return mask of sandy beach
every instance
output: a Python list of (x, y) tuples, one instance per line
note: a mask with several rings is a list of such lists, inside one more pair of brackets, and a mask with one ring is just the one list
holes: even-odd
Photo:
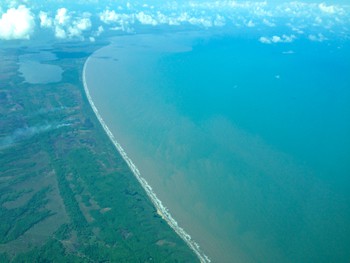
[(157, 197), (156, 194), (146, 180), (141, 176), (140, 172), (136, 166), (128, 156), (122, 146), (118, 142), (108, 127), (99, 113), (91, 97), (86, 81), (86, 67), (90, 60), (90, 56), (86, 61), (84, 65), (83, 74), (83, 83), (85, 92), (88, 100), (95, 114), (106, 133), (110, 139), (137, 179), (145, 191), (156, 208), (158, 213), (168, 224), (186, 243), (195, 253), (201, 262), (204, 263), (211, 262), (208, 256), (205, 255), (203, 251), (201, 251), (199, 244), (195, 242), (187, 232), (183, 228), (179, 226), (177, 222), (172, 216), (169, 211), (162, 203)]

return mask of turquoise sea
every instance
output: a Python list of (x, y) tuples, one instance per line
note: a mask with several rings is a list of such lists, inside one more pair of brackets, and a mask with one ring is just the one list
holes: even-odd
[(110, 44), (94, 53), (86, 65), (86, 82), (97, 109), (114, 135), (181, 227), (185, 229), (214, 262), (348, 262), (350, 253), (350, 40), (310, 41), (302, 38), (290, 43), (262, 44), (255, 35), (215, 33), (206, 32), (134, 35), (115, 37)]

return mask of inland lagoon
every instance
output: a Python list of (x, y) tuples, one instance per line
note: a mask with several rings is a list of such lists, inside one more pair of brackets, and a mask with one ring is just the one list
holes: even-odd
[(84, 77), (90, 98), (103, 121), (120, 145), (136, 171), (145, 179), (176, 221), (192, 238), (191, 242), (199, 244), (203, 252), (214, 262), (340, 262), (349, 256), (350, 216), (350, 194), (348, 190), (350, 169), (350, 73), (350, 51), (348, 42), (335, 41), (323, 42), (302, 40), (280, 45), (267, 45), (248, 36), (189, 32), (183, 33), (122, 36), (114, 38), (109, 45), (95, 52), (85, 64)]
[(61, 81), (62, 79), (63, 70), (58, 65), (47, 64), (57, 59), (55, 55), (47, 51), (40, 51), (42, 52), (37, 52), (20, 56), (19, 59), (19, 67), (18, 71), (23, 77), (27, 83), (34, 84), (43, 84), (56, 83)]

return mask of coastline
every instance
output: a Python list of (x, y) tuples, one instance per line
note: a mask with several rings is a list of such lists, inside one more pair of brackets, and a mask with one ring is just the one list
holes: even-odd
[(169, 211), (162, 203), (158, 198), (152, 188), (144, 178), (142, 177), (140, 172), (136, 166), (128, 156), (122, 147), (118, 142), (108, 127), (99, 113), (91, 97), (86, 81), (86, 67), (90, 60), (92, 55), (88, 57), (84, 64), (82, 76), (83, 78), (83, 84), (85, 93), (90, 105), (103, 128), (107, 135), (129, 167), (136, 178), (146, 192), (151, 201), (154, 205), (158, 213), (167, 223), (185, 242), (193, 251), (197, 256), (201, 263), (208, 263), (212, 261), (205, 254), (201, 250), (199, 246), (184, 229), (179, 226), (177, 222), (172, 216)]

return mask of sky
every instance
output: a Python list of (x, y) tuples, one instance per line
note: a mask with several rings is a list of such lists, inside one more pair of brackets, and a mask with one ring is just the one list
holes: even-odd
[(128, 33), (136, 33), (143, 27), (172, 27), (184, 27), (207, 30), (221, 28), (234, 31), (253, 30), (262, 34), (256, 39), (263, 44), (287, 43), (307, 38), (311, 41), (325, 41), (337, 37), (349, 40), (350, 34), (350, 3), (345, 5), (343, 0), (331, 1), (306, 0), (302, 1), (233, 1), (229, 0), (177, 1), (126, 1), (104, 0), (78, 0), (74, 1), (62, 0), (1, 0), (0, 5), (0, 42), (20, 39), (29, 40), (43, 34), (61, 41), (72, 40), (93, 42), (106, 32), (113, 31)]

